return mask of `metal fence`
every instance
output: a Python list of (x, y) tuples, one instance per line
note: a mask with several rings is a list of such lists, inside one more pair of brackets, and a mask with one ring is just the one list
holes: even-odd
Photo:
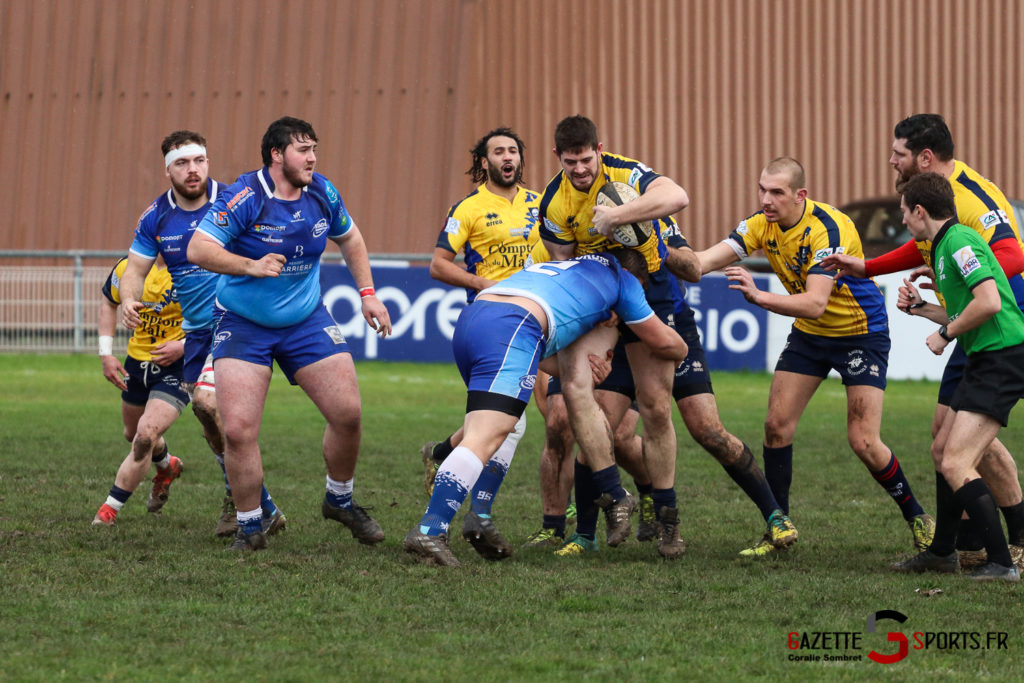
[[(80, 353), (85, 352), (94, 353), (97, 347), (98, 311), (103, 299), (101, 289), (110, 271), (124, 253), (112, 251), (33, 251), (0, 250), (0, 352)], [(416, 262), (429, 261), (430, 256), (421, 254), (372, 255), (374, 261), (400, 260)], [(114, 347), (116, 355), (123, 355), (130, 334), (119, 326), (115, 338)], [(336, 252), (324, 256), (324, 262), (339, 262), (341, 255)]]

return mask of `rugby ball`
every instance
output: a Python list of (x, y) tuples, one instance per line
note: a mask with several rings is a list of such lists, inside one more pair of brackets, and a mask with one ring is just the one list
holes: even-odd
[[(596, 204), (603, 206), (618, 206), (636, 200), (640, 195), (633, 187), (625, 183), (615, 181), (606, 183), (597, 191)], [(653, 226), (651, 220), (638, 223), (624, 224), (613, 229), (612, 238), (615, 242), (627, 247), (637, 247), (645, 243), (650, 237), (653, 232)]]

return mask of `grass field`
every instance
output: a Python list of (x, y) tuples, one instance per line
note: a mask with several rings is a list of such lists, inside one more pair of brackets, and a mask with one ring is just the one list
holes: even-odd
[[(1024, 679), (1020, 586), (974, 584), (960, 576), (902, 576), (886, 569), (891, 560), (911, 550), (909, 531), (892, 503), (846, 445), (844, 393), (833, 379), (818, 391), (797, 433), (792, 514), (802, 536), (796, 551), (760, 562), (742, 561), (735, 553), (761, 535), (760, 515), (710, 456), (697, 449), (681, 427), (677, 482), (689, 551), (678, 562), (661, 561), (654, 546), (633, 541), (580, 560), (563, 561), (547, 552), (523, 553), (498, 565), (481, 560), (460, 537), (451, 544), (463, 567), (444, 571), (415, 564), (401, 550), (401, 539), (425, 508), (418, 449), (424, 441), (443, 437), (462, 420), (464, 390), (453, 366), (367, 363), (358, 366), (364, 410), (364, 438), (355, 495), (381, 522), (389, 538), (379, 547), (362, 547), (340, 526), (319, 516), (325, 476), (319, 448), (323, 422), (307, 399), (275, 372), (261, 437), (268, 486), (290, 522), (265, 552), (241, 555), (223, 551), (227, 542), (212, 535), (223, 492), (220, 472), (189, 412), (168, 432), (169, 445), (187, 466), (161, 516), (145, 513), (146, 481), (110, 529), (89, 526), (128, 447), (121, 437), (118, 393), (103, 380), (96, 357), (0, 356), (0, 630), (0, 680), (220, 680), (238, 676), (260, 680), (555, 680), (584, 677), (600, 680), (860, 679), (929, 677), (948, 681), (986, 676), (999, 680)], [(933, 512), (934, 490), (928, 448), (935, 385), (900, 381), (888, 390), (883, 437), (898, 454), (922, 503)], [(495, 508), (499, 528), (517, 545), (540, 526), (537, 467), (542, 440), (541, 420), (531, 405), (529, 427)], [(719, 373), (714, 381), (726, 426), (759, 450), (769, 376)], [(868, 661), (867, 652), (894, 653), (888, 631), (929, 634), (933, 641), (892, 666)], [(985, 647), (987, 632), (1007, 633), (1004, 649), (948, 648), (950, 632), (976, 633)], [(824, 650), (793, 650), (786, 646), (790, 633), (837, 632)], [(867, 616), (884, 608), (904, 613), (907, 622), (879, 621), (877, 634), (864, 633)], [(1012, 452), (1024, 453), (1018, 422), (1003, 434)], [(819, 655), (822, 661), (790, 661), (792, 656)], [(916, 591), (936, 588), (944, 592), (929, 598)], [(824, 661), (839, 654), (861, 660)]]

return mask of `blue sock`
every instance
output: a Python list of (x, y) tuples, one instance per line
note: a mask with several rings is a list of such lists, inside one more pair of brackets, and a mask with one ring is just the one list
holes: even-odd
[(674, 488), (667, 489), (653, 489), (652, 496), (654, 503), (656, 517), (662, 508), (675, 508), (677, 505), (677, 496)]
[(354, 478), (349, 480), (341, 481), (332, 479), (329, 474), (326, 477), (326, 487), (325, 500), (331, 507), (351, 509), (353, 502)]
[(623, 499), (627, 495), (625, 490), (622, 486), (618, 468), (615, 464), (602, 470), (592, 472), (592, 477), (595, 488), (597, 492), (597, 497), (604, 493), (608, 493), (616, 501)]
[(790, 444), (779, 448), (763, 447), (764, 473), (772, 492), (784, 514), (789, 515), (789, 494), (792, 481), (793, 463), (793, 446)]
[(776, 509), (780, 509), (780, 505), (773, 494), (764, 474), (757, 465), (752, 453), (744, 443), (743, 453), (736, 463), (723, 466), (725, 470), (733, 480), (757, 506), (766, 521)]
[(592, 470), (587, 466), (582, 464), (577, 460), (574, 465), (575, 477), (575, 489), (577, 509), (577, 520), (576, 533), (581, 536), (590, 540), (595, 540), (598, 517), (598, 509), (594, 501), (599, 495), (592, 479)]
[(258, 508), (254, 510), (245, 512), (241, 511), (237, 511), (237, 523), (244, 533), (249, 534), (262, 531), (262, 523), (263, 517), (261, 508)]
[(893, 499), (899, 507), (905, 520), (909, 520), (917, 515), (924, 514), (923, 509), (914, 496), (910, 486), (895, 455), (891, 453), (891, 458), (887, 465), (879, 471), (872, 471), (871, 474)]
[(493, 500), (507, 472), (507, 466), (493, 457), (484, 467), (472, 490), (471, 503), (471, 510), (481, 516), (490, 517)]
[(265, 486), (261, 487), (261, 498), (260, 503), (263, 514), (268, 517), (272, 516), (277, 512), (277, 508)]
[(420, 533), (431, 535), (447, 534), (451, 521), (481, 473), (484, 464), (468, 449), (460, 446), (455, 448), (438, 469), (431, 498), (419, 525)]

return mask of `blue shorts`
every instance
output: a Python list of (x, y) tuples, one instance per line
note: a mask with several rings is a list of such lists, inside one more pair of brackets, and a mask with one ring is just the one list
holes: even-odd
[(677, 330), (688, 346), (688, 354), (681, 364), (676, 368), (673, 384), (673, 399), (677, 401), (687, 397), (702, 394), (713, 394), (711, 380), (707, 365), (706, 356), (701, 342), (700, 335), (693, 318), (692, 310), (688, 316), (683, 312), (677, 310), (676, 315)]
[(135, 406), (144, 406), (149, 400), (160, 399), (174, 407), (180, 413), (190, 401), (188, 394), (184, 391), (182, 378), (183, 360), (179, 360), (169, 366), (164, 367), (152, 361), (142, 361), (128, 356), (123, 363), (128, 376), (125, 381), (128, 388), (122, 392), (122, 399), (124, 403)]
[(825, 378), (833, 368), (839, 373), (845, 386), (872, 386), (884, 389), (886, 385), (887, 364), (890, 342), (887, 331), (841, 337), (829, 337), (809, 334), (793, 328), (777, 363), (775, 370)]
[(248, 320), (230, 311), (226, 311), (221, 319), (214, 337), (212, 352), (215, 361), (221, 358), (233, 358), (270, 367), (275, 359), (291, 384), (295, 384), (295, 373), (304, 367), (336, 354), (349, 352), (349, 347), (339, 327), (321, 303), (305, 320), (293, 325), (280, 328), (268, 328)]
[(183, 378), (186, 383), (192, 384), (196, 383), (203, 369), (204, 364), (210, 352), (214, 332), (214, 328), (210, 327), (186, 332), (185, 345)]
[(489, 301), (477, 301), (463, 309), (456, 324), (452, 342), (455, 361), (468, 390), (466, 411), (481, 410), (494, 410), (521, 417), (527, 404), (536, 381), (538, 365), (544, 354), (546, 344), (539, 321), (525, 309), (515, 304)]

